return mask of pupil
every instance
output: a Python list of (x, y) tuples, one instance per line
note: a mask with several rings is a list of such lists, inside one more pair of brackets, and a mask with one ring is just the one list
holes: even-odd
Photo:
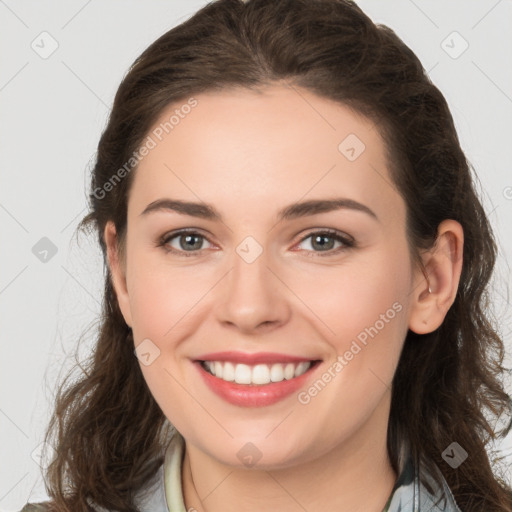
[[(194, 239), (199, 240), (200, 237), (196, 235), (184, 235), (181, 237), (182, 241), (184, 237), (186, 241), (185, 243), (191, 242), (190, 241), (190, 240), (196, 238)], [(196, 248), (200, 248), (201, 244), (201, 242), (195, 244), (196, 246), (195, 248), (193, 243), (192, 245), (188, 245), (180, 244), (184, 249)]]
[(330, 236), (324, 235), (319, 235), (315, 237), (314, 238), (313, 246), (317, 241), (322, 240), (329, 239), (331, 240), (331, 244), (327, 243), (328, 244), (322, 243), (320, 243), (320, 247), (325, 249), (327, 245), (329, 247), (327, 248), (332, 248), (332, 244), (333, 240)]
[[(314, 239), (313, 245), (318, 244), (319, 247), (324, 249), (326, 248), (332, 248), (333, 239), (329, 236), (323, 235), (316, 235)], [(185, 249), (196, 248), (200, 248), (202, 242), (198, 241), (201, 237), (194, 235), (182, 235), (181, 239), (185, 238), (186, 241), (185, 244), (188, 244), (191, 240), (196, 239), (196, 244), (189, 245), (179, 244)], [(331, 240), (330, 244), (325, 242), (326, 239)]]

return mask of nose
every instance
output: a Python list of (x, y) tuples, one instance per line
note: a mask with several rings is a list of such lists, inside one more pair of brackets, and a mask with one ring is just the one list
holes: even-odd
[(289, 319), (291, 312), (289, 300), (290, 291), (280, 279), (277, 272), (270, 268), (267, 254), (264, 250), (253, 262), (248, 262), (235, 253), (232, 262), (232, 269), (223, 280), (222, 287), (222, 292), (218, 298), (219, 302), (217, 310), (218, 320), (226, 327), (234, 328), (243, 333), (258, 333), (270, 331), (284, 325)]

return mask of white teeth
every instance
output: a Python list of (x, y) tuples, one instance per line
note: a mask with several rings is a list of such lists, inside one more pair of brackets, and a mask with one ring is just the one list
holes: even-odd
[(288, 363), (285, 368), (284, 371), (284, 378), (287, 380), (293, 379), (295, 370), (295, 365), (292, 363)]
[(297, 377), (305, 373), (309, 368), (311, 364), (310, 362), (302, 362), (298, 364), (295, 370), (295, 377)]
[(270, 379), (274, 382), (279, 382), (283, 380), (284, 379), (284, 375), (283, 366), (280, 364), (273, 364), (270, 371)]
[(265, 364), (257, 364), (252, 370), (252, 383), (260, 385), (269, 383), (271, 379), (271, 374), (267, 365)]
[(231, 382), (235, 380), (235, 369), (234, 365), (230, 362), (225, 362), (224, 365), (222, 379)]
[[(237, 364), (235, 368), (235, 382), (241, 384), (251, 384), (251, 367), (247, 365), (243, 364)], [(216, 365), (222, 363), (216, 363)]]
[(303, 375), (311, 366), (312, 362), (288, 363), (278, 363), (270, 365), (264, 364), (259, 364), (252, 366), (244, 364), (234, 364), (230, 362), (214, 361), (205, 361), (202, 366), (213, 375), (226, 381), (242, 384), (264, 385), (273, 382), (279, 382)]

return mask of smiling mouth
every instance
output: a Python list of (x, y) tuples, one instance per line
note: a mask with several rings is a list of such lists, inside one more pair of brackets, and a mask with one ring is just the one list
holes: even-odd
[(318, 360), (282, 363), (262, 364), (249, 365), (242, 363), (235, 363), (227, 361), (199, 361), (200, 365), (205, 371), (223, 381), (238, 384), (252, 386), (262, 386), (292, 380), (299, 377), (318, 365), (322, 361)]

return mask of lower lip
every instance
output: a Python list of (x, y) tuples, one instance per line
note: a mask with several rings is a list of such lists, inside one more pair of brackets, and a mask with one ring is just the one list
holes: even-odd
[(280, 382), (263, 385), (250, 385), (238, 384), (234, 382), (228, 382), (220, 378), (214, 376), (204, 369), (199, 361), (195, 361), (194, 363), (205, 382), (208, 387), (221, 398), (234, 405), (245, 407), (261, 407), (271, 405), (281, 400), (298, 391), (307, 381), (320, 362), (312, 363), (311, 367), (302, 375), (289, 380), (284, 380)]

